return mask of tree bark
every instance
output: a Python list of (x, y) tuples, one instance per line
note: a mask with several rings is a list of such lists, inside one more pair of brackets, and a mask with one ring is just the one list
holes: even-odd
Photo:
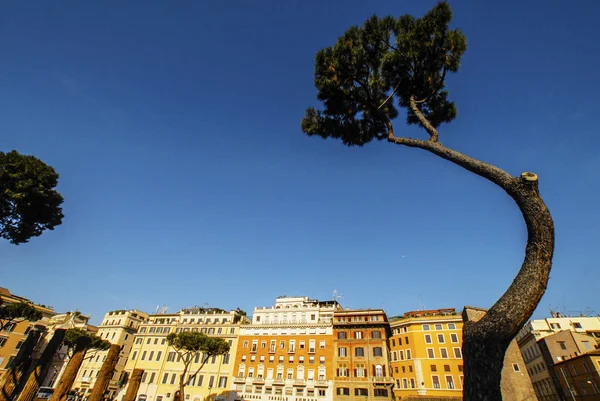
[(510, 342), (531, 316), (546, 290), (552, 263), (554, 247), (554, 223), (549, 211), (539, 194), (537, 176), (532, 173), (524, 173), (519, 177), (513, 177), (499, 168), (447, 148), (437, 142), (395, 137), (391, 130), (388, 141), (398, 144), (423, 149), (452, 162), (498, 185), (515, 201), (521, 212), (525, 221), (528, 235), (524, 260), (519, 272), (507, 290), (482, 319), (476, 322), (465, 322), (463, 329), (464, 385), (463, 401), (501, 401), (502, 397), (500, 382), (504, 356)]
[(87, 401), (102, 401), (106, 390), (114, 373), (114, 369), (119, 359), (120, 346), (116, 344), (112, 344), (109, 350), (106, 358), (100, 370), (91, 393)]
[(89, 343), (89, 339), (83, 337), (76, 345), (73, 354), (69, 360), (69, 361), (52, 396), (49, 401), (66, 401), (68, 393), (71, 389), (85, 356)]
[(23, 386), (15, 400), (16, 401), (31, 401), (33, 400), (47, 373), (53, 357), (63, 341), (65, 334), (65, 330), (61, 329), (57, 329), (43, 351), (39, 359), (32, 368), (28, 372)]
[(10, 368), (0, 379), (0, 401), (7, 401), (12, 400), (13, 396), (18, 392), (19, 388), (18, 388), (31, 365), (33, 351), (41, 335), (40, 331), (34, 329), (30, 331), (26, 339), (22, 345)]
[(128, 381), (128, 385), (126, 393), (122, 401), (135, 401), (136, 397), (138, 391), (140, 386), (141, 380), (144, 370), (142, 369), (134, 369)]

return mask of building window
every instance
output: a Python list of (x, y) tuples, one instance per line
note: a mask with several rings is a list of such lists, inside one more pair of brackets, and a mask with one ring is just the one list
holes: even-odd
[(448, 328), (449, 330), (453, 330), (456, 329), (455, 323), (448, 323)]
[(430, 334), (426, 334), (424, 337), (425, 339), (425, 343), (427, 344), (431, 344), (432, 342), (432, 338)]
[[(137, 351), (133, 351), (132, 355), (131, 360), (135, 360), (135, 359), (137, 355)], [(2, 340), (1, 336), (0, 339), (0, 347), (2, 342)]]
[(411, 358), (411, 351), (412, 350), (408, 349), (406, 351), (406, 359), (410, 360)]
[(340, 387), (336, 388), (336, 393), (339, 397), (339, 395), (345, 396), (349, 396), (350, 394), (350, 389), (345, 387)]
[(518, 364), (517, 363), (513, 363), (512, 365), (514, 373), (515, 372), (520, 372), (520, 369)]
[(452, 344), (453, 343), (457, 343), (459, 342), (458, 337), (459, 336), (455, 333), (451, 333), (450, 336)]
[(439, 389), (440, 388), (440, 384), (439, 377), (437, 375), (433, 375), (432, 378), (433, 388)]
[(326, 347), (326, 344), (324, 340), (321, 340), (320, 343), (320, 348), (323, 349)]
[(176, 353), (172, 351), (170, 352), (169, 352), (167, 360), (169, 362), (173, 362), (175, 361), (175, 357)]
[(347, 337), (347, 333), (343, 331), (339, 331), (341, 332), (338, 332), (338, 339), (346, 339)]
[(428, 324), (423, 324), (422, 327), (423, 330), (426, 331), (430, 330), (430, 325)]
[(143, 351), (142, 356), (141, 354), (141, 359), (142, 361), (145, 360), (146, 355), (147, 351)]
[(447, 388), (449, 389), (453, 389), (455, 388), (452, 376), (446, 376), (446, 380)]
[(347, 348), (345, 347), (339, 347), (338, 350), (338, 356), (341, 357), (347, 357)]
[[(374, 347), (373, 349), (373, 353), (374, 357), (381, 357), (383, 355), (382, 352), (382, 347)], [(407, 354), (409, 351), (411, 350), (407, 350)], [(410, 359), (409, 357), (408, 359)]]
[(354, 338), (357, 339), (362, 339), (362, 331), (358, 331), (354, 332)]
[(438, 343), (442, 344), (445, 343), (445, 339), (443, 334), (439, 334), (437, 335)]
[(361, 396), (368, 397), (368, 389), (366, 388), (355, 388), (355, 396)]
[(573, 327), (577, 329), (581, 329), (582, 327), (582, 325), (578, 322), (572, 322)]
[(454, 354), (455, 358), (460, 359), (462, 359), (462, 355), (461, 350), (460, 348), (453, 348), (454, 352)]
[(560, 329), (561, 327), (559, 323), (550, 323), (551, 330), (552, 329)]
[(388, 395), (388, 391), (387, 389), (375, 388), (374, 391), (374, 396), (377, 397), (387, 397)]
[(442, 324), (435, 324), (435, 330), (442, 330), (443, 328), (442, 329)]
[(320, 364), (325, 364), (325, 356), (320, 356)]
[(448, 358), (448, 356), (447, 349), (445, 348), (440, 348), (440, 352), (441, 358)]
[(355, 349), (355, 356), (358, 357), (364, 357), (364, 348), (362, 347), (358, 347), (356, 348)]
[(564, 341), (558, 341), (558, 343), (561, 349), (563, 350), (567, 350), (567, 349), (566, 345)]
[(372, 338), (375, 339), (380, 339), (381, 337), (381, 332), (379, 331), (373, 331), (372, 334)]
[(430, 365), (430, 368), (432, 372), (436, 372), (437, 370), (437, 366), (435, 365)]

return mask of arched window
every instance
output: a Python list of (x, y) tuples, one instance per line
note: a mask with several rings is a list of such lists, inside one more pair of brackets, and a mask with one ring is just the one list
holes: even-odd
[(376, 365), (375, 368), (375, 376), (378, 377), (383, 377), (383, 367), (380, 365)]

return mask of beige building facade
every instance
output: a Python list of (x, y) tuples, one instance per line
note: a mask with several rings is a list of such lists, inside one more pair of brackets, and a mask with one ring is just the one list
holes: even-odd
[[(119, 358), (112, 378), (109, 383), (107, 391), (107, 397), (112, 399), (125, 384), (123, 380), (123, 371), (133, 344), (135, 335), (140, 325), (148, 320), (148, 314), (137, 310), (116, 310), (106, 313), (100, 325), (96, 334), (103, 339), (108, 341), (112, 344), (117, 344), (121, 346)], [(97, 376), (109, 351), (101, 351), (91, 350), (86, 354), (86, 358), (79, 371), (75, 382), (72, 389), (83, 399), (87, 397), (94, 386)]]
[[(224, 399), (231, 399), (230, 384), (240, 327), (249, 322), (240, 310), (227, 312), (222, 309), (193, 307), (181, 310), (179, 313), (150, 315), (148, 319), (140, 324), (127, 359), (122, 380), (126, 381), (128, 377), (134, 369), (144, 369), (141, 383), (136, 398), (145, 401), (173, 401), (178, 391), (179, 378), (184, 366), (174, 349), (167, 344), (166, 338), (171, 333), (178, 333), (184, 331), (201, 332), (207, 335), (221, 338), (230, 344), (230, 352), (225, 355), (211, 358), (193, 380), (189, 381), (185, 389), (185, 400), (194, 401), (202, 401), (208, 397)], [(194, 372), (199, 368), (201, 361), (198, 356), (191, 365), (190, 372)], [(117, 399), (121, 400), (126, 391), (126, 386), (118, 391)]]
[[(519, 333), (516, 338), (517, 342), (526, 365), (526, 369), (529, 375), (537, 396), (540, 401), (549, 401), (560, 400), (563, 396), (556, 384), (549, 369), (549, 365), (555, 362), (552, 358), (549, 360), (545, 359), (540, 346), (539, 340), (549, 336), (554, 335), (562, 331), (567, 331), (585, 335), (593, 338), (592, 342), (597, 342), (600, 338), (600, 317), (588, 317), (584, 316), (572, 317), (565, 316), (558, 313), (553, 313), (551, 318), (532, 320), (527, 323)], [(595, 347), (596, 344), (589, 344)]]

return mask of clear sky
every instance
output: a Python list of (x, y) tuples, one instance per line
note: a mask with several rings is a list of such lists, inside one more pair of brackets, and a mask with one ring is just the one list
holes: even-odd
[[(150, 312), (164, 304), (172, 311), (195, 305), (246, 309), (273, 304), (278, 295), (302, 295), (329, 300), (336, 288), (345, 307), (383, 307), (390, 316), (421, 308), (491, 306), (512, 281), (522, 261), (526, 234), (523, 221), (513, 201), (494, 185), (424, 151), (380, 143), (349, 149), (337, 141), (306, 137), (299, 127), (305, 108), (317, 104), (313, 80), (313, 57), (320, 48), (331, 45), (349, 27), (376, 15), (424, 14), (435, 1), (115, 1), (41, 1), (1, 3), (0, 12), (0, 150), (36, 155), (60, 172), (59, 190), (65, 196), (63, 225), (19, 247), (0, 241), (0, 286), (61, 311), (79, 309), (97, 323), (106, 311), (133, 307)], [(600, 139), (598, 135), (600, 42), (597, 27), (600, 3), (593, 1), (472, 1), (452, 1), (456, 26), (464, 31), (470, 43), (459, 73), (447, 78), (449, 90), (459, 109), (459, 118), (440, 128), (441, 143), (499, 166), (516, 176), (525, 170), (539, 173), (541, 192), (556, 221), (556, 252), (549, 287), (535, 316), (547, 316), (550, 308), (573, 313), (589, 308), (599, 314), (598, 279)], [(404, 126), (402, 113), (395, 133), (425, 138), (425, 132)]]

